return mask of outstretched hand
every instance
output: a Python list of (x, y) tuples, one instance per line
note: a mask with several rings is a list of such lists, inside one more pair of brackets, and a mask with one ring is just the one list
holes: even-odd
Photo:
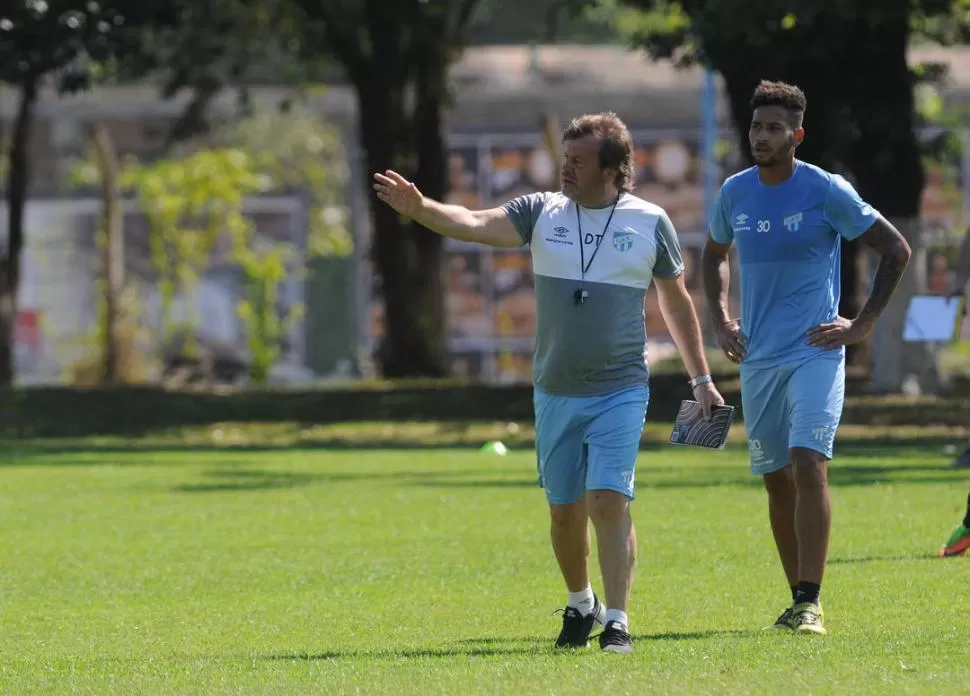
[(421, 208), (423, 196), (414, 183), (410, 182), (393, 170), (386, 170), (384, 174), (374, 173), (374, 189), (379, 199), (401, 214), (413, 218), (417, 216)]
[(809, 344), (826, 350), (832, 350), (843, 346), (861, 342), (871, 333), (873, 326), (869, 323), (857, 320), (853, 321), (838, 315), (832, 322), (824, 323), (811, 328), (806, 333)]

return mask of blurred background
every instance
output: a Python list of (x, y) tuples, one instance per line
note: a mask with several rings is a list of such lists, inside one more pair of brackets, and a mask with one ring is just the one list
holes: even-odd
[[(761, 78), (792, 80), (808, 93), (807, 139), (798, 156), (847, 176), (864, 197), (905, 232), (917, 253), (896, 299), (870, 342), (851, 352), (852, 382), (866, 392), (940, 394), (961, 390), (970, 365), (966, 342), (943, 346), (902, 344), (905, 304), (914, 293), (950, 294), (969, 201), (970, 3), (960, 0), (911, 3), (650, 2), (643, 0), (399, 0), (379, 4), (359, 0), (161, 1), (139, 3), (18, 0), (0, 8), (0, 180), (0, 384), (70, 388), (106, 384), (225, 387), (308, 387), (408, 378), (449, 378), (493, 385), (529, 385), (535, 306), (528, 250), (495, 250), (443, 240), (374, 203), (369, 173), (393, 167), (415, 181), (426, 195), (475, 208), (496, 206), (517, 195), (558, 188), (559, 137), (568, 120), (585, 112), (616, 111), (630, 127), (636, 141), (636, 194), (666, 208), (679, 232), (688, 266), (687, 283), (706, 322), (698, 266), (712, 197), (725, 177), (749, 165), (744, 144), (751, 91)], [(855, 244), (844, 245), (843, 312), (851, 316), (865, 299), (873, 263)], [(652, 290), (645, 301), (650, 360), (657, 374), (681, 369)], [(719, 371), (731, 371), (712, 344), (711, 357)]]

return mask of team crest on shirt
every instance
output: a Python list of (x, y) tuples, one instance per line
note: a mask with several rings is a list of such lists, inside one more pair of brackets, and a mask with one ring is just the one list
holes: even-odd
[(631, 232), (623, 231), (614, 231), (612, 238), (613, 245), (619, 252), (626, 252), (632, 248), (634, 241), (634, 236)]
[(791, 232), (794, 232), (798, 230), (803, 219), (803, 213), (799, 212), (799, 213), (784, 218), (783, 223), (786, 229)]

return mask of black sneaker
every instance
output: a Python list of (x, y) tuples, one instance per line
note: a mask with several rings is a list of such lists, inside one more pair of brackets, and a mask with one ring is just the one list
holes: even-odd
[(606, 625), (604, 629), (599, 635), (599, 641), (602, 652), (623, 653), (632, 653), (633, 650), (631, 637), (627, 631), (622, 628), (620, 624), (614, 621), (610, 621)]
[(567, 606), (563, 612), (563, 625), (555, 644), (556, 648), (585, 648), (589, 646), (588, 638), (596, 623), (602, 625), (605, 609), (594, 593), (594, 603), (592, 611), (585, 616), (581, 615), (577, 609)]
[(765, 630), (776, 630), (787, 631), (789, 632), (793, 630), (793, 607), (787, 607), (784, 611), (776, 620), (774, 623), (766, 627)]

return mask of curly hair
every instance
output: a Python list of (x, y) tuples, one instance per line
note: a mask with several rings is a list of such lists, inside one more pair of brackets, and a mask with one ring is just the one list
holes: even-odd
[(796, 128), (800, 126), (807, 106), (807, 101), (804, 93), (798, 86), (779, 81), (762, 80), (756, 88), (750, 101), (750, 107), (754, 109), (764, 106), (777, 106), (785, 108), (791, 114), (791, 123)]
[(632, 137), (627, 127), (613, 111), (596, 114), (588, 114), (575, 118), (566, 128), (563, 135), (563, 142), (580, 139), (589, 136), (595, 136), (601, 139), (598, 155), (600, 169), (616, 169), (615, 184), (620, 191), (632, 191), (634, 182), (634, 151)]

